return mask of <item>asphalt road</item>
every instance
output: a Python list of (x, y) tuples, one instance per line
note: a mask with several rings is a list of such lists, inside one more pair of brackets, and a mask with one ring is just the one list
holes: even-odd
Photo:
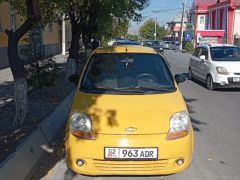
[[(64, 161), (64, 153), (62, 139), (63, 139), (62, 130), (57, 136), (53, 145), (54, 153), (50, 153), (43, 159), (42, 163), (38, 166), (31, 179), (58, 180), (66, 179), (87, 180), (124, 180), (147, 179), (151, 180), (155, 179), (176, 180), (240, 180), (240, 139), (240, 90), (228, 90), (208, 91), (203, 84), (196, 82), (188, 81), (179, 85), (188, 106), (195, 133), (195, 146), (194, 157), (191, 166), (184, 172), (178, 174), (166, 176), (138, 177), (91, 177), (72, 174), (67, 168)], [(187, 72), (189, 60), (189, 55), (166, 50), (165, 57), (169, 61), (173, 73), (183, 73), (187, 76)]]

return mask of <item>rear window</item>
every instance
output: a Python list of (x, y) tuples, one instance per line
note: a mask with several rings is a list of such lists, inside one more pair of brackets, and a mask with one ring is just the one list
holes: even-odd
[(158, 93), (162, 93), (171, 92), (176, 90), (174, 84), (172, 76), (164, 59), (160, 55), (156, 54), (122, 53), (115, 53), (110, 54), (98, 54), (94, 55), (88, 63), (87, 67), (84, 73), (80, 88), (80, 91), (88, 93), (96, 93), (119, 94), (139, 94)]
[(237, 47), (212, 47), (210, 48), (211, 56), (212, 60), (215, 61), (240, 61), (240, 49)]

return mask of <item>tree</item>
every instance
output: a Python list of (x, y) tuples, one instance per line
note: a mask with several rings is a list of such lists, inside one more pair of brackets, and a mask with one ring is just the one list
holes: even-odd
[[(140, 36), (146, 39), (154, 39), (155, 27), (155, 20), (151, 19), (148, 20), (140, 27), (139, 32)], [(163, 37), (167, 35), (167, 33), (163, 27), (159, 27), (161, 26), (157, 23), (156, 24), (156, 30), (157, 36), (155, 37), (159, 40), (162, 40)]]
[[(75, 37), (71, 43), (70, 52), (70, 57), (78, 59), (79, 43), (80, 36), (82, 35), (83, 41), (86, 49), (91, 49), (91, 40), (95, 34), (103, 32), (103, 27), (107, 27), (111, 21), (113, 28), (115, 23), (121, 22), (121, 26), (124, 22), (126, 27), (128, 25), (127, 20), (133, 18), (138, 21), (142, 16), (138, 13), (135, 12), (143, 9), (149, 4), (149, 0), (122, 0), (118, 1), (114, 0), (68, 0), (70, 1), (62, 4), (64, 12), (62, 13), (68, 13), (72, 26), (72, 34)], [(118, 34), (120, 33), (113, 29), (112, 34)], [(107, 23), (108, 25), (104, 25)]]
[(5, 31), (8, 37), (8, 47), (7, 49), (9, 64), (14, 80), (14, 100), (16, 109), (16, 113), (13, 122), (15, 124), (23, 124), (28, 110), (27, 86), (26, 76), (24, 70), (24, 61), (20, 58), (17, 47), (20, 39), (30, 30), (34, 27), (33, 26), (38, 24), (43, 25), (53, 19), (53, 12), (54, 4), (48, 1), (38, 0), (0, 0), (0, 3), (7, 2), (16, 10), (18, 15), (21, 15), (23, 22), (15, 31), (7, 29)]
[[(109, 33), (114, 34), (114, 33), (118, 34), (120, 32), (114, 32), (114, 30), (110, 30), (113, 32), (103, 32), (107, 29), (112, 29), (109, 27), (114, 27), (114, 22), (119, 21), (123, 24), (123, 23), (127, 24), (128, 19), (133, 19), (138, 20), (142, 17), (140, 14), (135, 12), (141, 10), (149, 4), (149, 0), (122, 0), (118, 1), (114, 0), (67, 0), (62, 2), (61, 6), (64, 14), (69, 14), (69, 18), (71, 22), (72, 26), (72, 39), (70, 48), (69, 53), (69, 60), (68, 67), (75, 67), (76, 61), (80, 59), (79, 52), (80, 47), (79, 42), (80, 38), (82, 38), (87, 54), (89, 54), (91, 50), (91, 40), (94, 36), (98, 35), (99, 37), (109, 35)], [(67, 78), (71, 73), (72, 71), (67, 69), (68, 75), (67, 73)]]

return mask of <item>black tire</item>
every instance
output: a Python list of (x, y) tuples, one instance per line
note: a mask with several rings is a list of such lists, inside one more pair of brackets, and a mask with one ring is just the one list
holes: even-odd
[(206, 88), (209, 90), (214, 91), (215, 89), (214, 83), (211, 75), (208, 75), (206, 79)]
[(191, 68), (189, 68), (189, 80), (194, 80), (193, 75)]

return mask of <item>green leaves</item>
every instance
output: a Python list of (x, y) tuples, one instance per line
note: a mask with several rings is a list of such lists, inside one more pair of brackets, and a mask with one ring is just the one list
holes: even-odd
[[(155, 20), (151, 19), (149, 20), (148, 20), (141, 26), (139, 30), (140, 36), (146, 39), (154, 39), (155, 27)], [(166, 35), (167, 35), (167, 33), (162, 26), (161, 28), (158, 23), (156, 23), (156, 27), (157, 39), (160, 40)]]

